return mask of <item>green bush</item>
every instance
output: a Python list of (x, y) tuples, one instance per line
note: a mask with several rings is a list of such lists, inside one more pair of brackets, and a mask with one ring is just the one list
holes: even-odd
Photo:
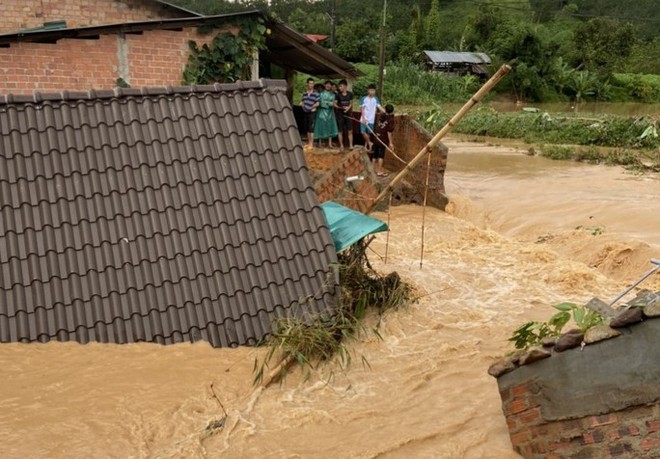
[(479, 79), (472, 75), (458, 76), (451, 76), (444, 73), (428, 71), (413, 63), (400, 63), (387, 66), (386, 71), (384, 90), (384, 99), (395, 104), (422, 105), (430, 105), (434, 103), (449, 102), (465, 102), (480, 86)]
[(648, 103), (656, 103), (660, 102), (660, 75), (625, 74), (614, 74), (613, 83), (624, 91), (631, 98), (638, 101)]
[[(549, 144), (590, 145), (609, 147), (634, 148), (660, 148), (660, 138), (657, 134), (657, 128), (654, 120), (646, 118), (634, 118), (610, 115), (597, 118), (584, 118), (573, 116), (557, 116), (546, 113), (538, 115), (523, 112), (509, 113), (499, 113), (487, 107), (481, 107), (467, 115), (462, 121), (455, 126), (454, 131), (460, 133), (505, 138), (522, 139), (529, 143)], [(452, 114), (439, 108), (423, 115), (422, 121), (429, 130), (436, 131), (449, 120)]]
[[(467, 101), (480, 85), (479, 80), (473, 76), (457, 77), (438, 72), (430, 72), (413, 63), (394, 63), (387, 66), (384, 81), (384, 93), (383, 98), (386, 103), (409, 105), (433, 105), (434, 103), (461, 102)], [(359, 63), (355, 66), (365, 74), (354, 82), (353, 91), (356, 98), (367, 94), (368, 85), (378, 83), (378, 66), (369, 64)], [(310, 77), (305, 74), (297, 74), (294, 90), (294, 103), (300, 103), (300, 94), (304, 91), (306, 78)]]

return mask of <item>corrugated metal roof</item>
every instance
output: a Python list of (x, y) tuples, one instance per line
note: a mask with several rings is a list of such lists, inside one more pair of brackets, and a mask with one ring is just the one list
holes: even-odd
[(183, 341), (207, 340), (216, 347), (255, 343), (270, 331), (272, 318), (288, 313), (303, 314), (326, 312), (335, 306), (335, 275), (331, 266), (337, 256), (305, 162), (297, 127), (283, 85), (263, 81), (250, 83), (176, 88), (134, 89), (21, 96), (0, 96), (0, 342), (63, 340), (113, 342), (151, 341), (166, 344)]
[(430, 61), (434, 63), (456, 63), (479, 64), (491, 64), (491, 59), (486, 53), (466, 52), (438, 51), (431, 51), (425, 50), (424, 52)]

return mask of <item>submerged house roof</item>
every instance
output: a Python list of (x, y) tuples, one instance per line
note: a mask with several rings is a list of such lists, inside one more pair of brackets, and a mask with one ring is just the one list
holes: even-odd
[(468, 52), (438, 51), (433, 51), (425, 50), (424, 52), (429, 61), (435, 64), (482, 64), (491, 65), (491, 59), (486, 53)]
[(306, 36), (289, 27), (285, 24), (257, 10), (212, 16), (177, 18), (70, 28), (44, 29), (27, 30), (0, 35), (0, 47), (8, 47), (15, 43), (25, 42), (54, 43), (62, 39), (97, 39), (100, 35), (113, 34), (130, 34), (153, 30), (176, 30), (186, 27), (205, 27), (226, 24), (239, 19), (250, 18), (262, 18), (271, 32), (266, 38), (266, 47), (262, 52), (273, 62), (286, 68), (290, 68), (313, 75), (334, 78), (344, 77), (353, 78), (363, 75), (360, 70), (331, 51), (321, 46)]
[(214, 347), (255, 343), (270, 332), (273, 318), (287, 314), (304, 315), (331, 311), (336, 303), (335, 248), (308, 172), (292, 110), (281, 82), (263, 81), (209, 86), (57, 93), (28, 96), (0, 96), (0, 342), (93, 341), (120, 343), (144, 341), (166, 344), (185, 341), (208, 340)]

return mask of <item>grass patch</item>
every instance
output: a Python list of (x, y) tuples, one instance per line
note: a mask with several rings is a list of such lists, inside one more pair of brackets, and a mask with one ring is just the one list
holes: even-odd
[(634, 99), (646, 103), (656, 103), (660, 102), (660, 75), (642, 74), (615, 74), (613, 78), (613, 83), (617, 86), (623, 88), (628, 95)]
[[(364, 331), (363, 320), (370, 309), (381, 315), (386, 311), (398, 308), (414, 300), (412, 286), (403, 281), (396, 272), (381, 277), (371, 266), (366, 255), (368, 243), (360, 242), (339, 256), (339, 287), (341, 291), (341, 303), (336, 310), (334, 315), (325, 314), (304, 318), (288, 316), (277, 319), (273, 324), (273, 331), (264, 344), (269, 348), (267, 353), (262, 361), (255, 360), (254, 373), (254, 384), (261, 384), (268, 370), (279, 366), (279, 374), (276, 378), (282, 379), (293, 365), (300, 367), (307, 379), (320, 363), (336, 358), (340, 369), (345, 369), (351, 364), (353, 356), (346, 343)], [(379, 337), (378, 327), (371, 330)], [(368, 366), (366, 359), (362, 357), (362, 363)]]
[(555, 160), (570, 160), (595, 164), (601, 164), (623, 166), (630, 170), (637, 171), (649, 171), (656, 172), (660, 171), (660, 151), (652, 151), (628, 149), (624, 148), (608, 149), (600, 149), (593, 146), (589, 147), (558, 145), (543, 145), (534, 150), (541, 156)]
[[(537, 114), (522, 112), (500, 113), (487, 106), (482, 106), (465, 116), (463, 120), (455, 126), (454, 131), (458, 133), (504, 138), (521, 139), (528, 143), (547, 144), (562, 144), (628, 148), (642, 148), (651, 149), (660, 147), (660, 139), (657, 121), (651, 118), (635, 118), (611, 115), (585, 118), (577, 115), (553, 115), (546, 113)], [(434, 132), (447, 123), (453, 114), (438, 108), (423, 115), (421, 121), (427, 129)]]

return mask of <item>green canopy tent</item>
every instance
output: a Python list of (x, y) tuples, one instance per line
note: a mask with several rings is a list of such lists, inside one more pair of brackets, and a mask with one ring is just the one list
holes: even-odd
[(386, 223), (374, 218), (331, 201), (320, 204), (329, 227), (337, 252), (343, 251), (370, 234), (387, 231), (388, 227)]

